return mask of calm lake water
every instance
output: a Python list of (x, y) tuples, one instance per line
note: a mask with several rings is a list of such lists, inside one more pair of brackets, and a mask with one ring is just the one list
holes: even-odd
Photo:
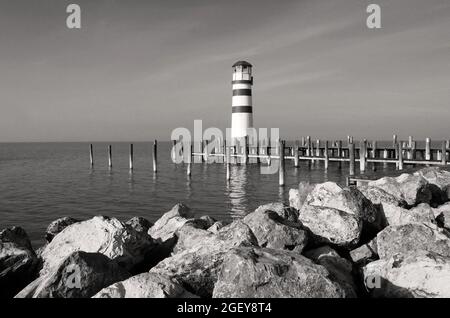
[[(158, 172), (155, 176), (152, 170), (152, 143), (134, 143), (134, 169), (132, 173), (128, 170), (128, 143), (113, 143), (113, 169), (107, 167), (107, 143), (94, 143), (95, 166), (91, 170), (89, 162), (89, 143), (8, 143), (0, 145), (0, 229), (14, 225), (23, 227), (29, 235), (35, 247), (44, 243), (44, 232), (48, 224), (59, 217), (70, 216), (80, 219), (86, 219), (96, 215), (105, 215), (112, 216), (124, 221), (134, 216), (142, 216), (153, 222), (178, 202), (183, 202), (193, 209), (198, 216), (210, 215), (218, 219), (228, 219), (241, 217), (262, 204), (277, 201), (287, 202), (289, 188), (295, 188), (301, 180), (316, 183), (330, 180), (344, 184), (348, 169), (348, 165), (344, 163), (341, 170), (336, 163), (330, 163), (329, 171), (324, 171), (322, 162), (308, 167), (307, 163), (302, 162), (300, 168), (295, 169), (291, 161), (286, 162), (286, 188), (278, 187), (278, 175), (262, 175), (257, 164), (245, 166), (232, 166), (230, 183), (225, 180), (225, 166), (221, 164), (193, 164), (191, 179), (186, 177), (186, 166), (173, 164), (170, 159), (170, 143), (160, 143), (158, 147)], [(377, 168), (377, 172), (368, 172), (377, 176), (396, 173), (394, 165), (385, 167), (381, 164)]]

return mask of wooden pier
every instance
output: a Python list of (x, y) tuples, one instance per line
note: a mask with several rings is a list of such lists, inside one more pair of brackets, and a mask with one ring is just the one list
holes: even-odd
[[(395, 134), (390, 144), (381, 146), (383, 142), (362, 140), (355, 142), (353, 137), (348, 136), (346, 141), (338, 140), (331, 141), (318, 139), (314, 140), (309, 136), (289, 142), (282, 140), (269, 140), (265, 143), (259, 143), (255, 146), (250, 145), (248, 137), (236, 139), (231, 143), (227, 140), (206, 140), (195, 143), (190, 143), (179, 141), (172, 141), (173, 145), (171, 152), (171, 157), (174, 161), (176, 147), (180, 147), (184, 160), (187, 166), (187, 177), (191, 176), (191, 163), (225, 163), (226, 172), (226, 180), (230, 179), (230, 165), (235, 164), (245, 165), (252, 164), (271, 165), (273, 160), (277, 160), (280, 186), (285, 185), (286, 161), (292, 161), (294, 169), (299, 168), (302, 161), (307, 162), (309, 166), (323, 162), (325, 170), (329, 168), (330, 162), (337, 162), (339, 169), (343, 167), (342, 162), (348, 162), (348, 173), (347, 184), (354, 184), (364, 182), (364, 175), (369, 168), (375, 170), (376, 164), (395, 165), (397, 170), (402, 170), (407, 166), (447, 166), (449, 162), (450, 141), (448, 140), (432, 143), (430, 138), (424, 139), (423, 146), (419, 147), (417, 142), (410, 136), (407, 141), (399, 140)], [(154, 174), (158, 171), (157, 166), (157, 140), (153, 144), (153, 152), (152, 157)], [(133, 170), (133, 144), (130, 144), (129, 163), (129, 169)], [(112, 168), (112, 148), (110, 144), (107, 149), (108, 155), (108, 167)], [(94, 166), (94, 156), (92, 143), (89, 147), (90, 165)], [(358, 162), (359, 174), (357, 177), (355, 168)]]

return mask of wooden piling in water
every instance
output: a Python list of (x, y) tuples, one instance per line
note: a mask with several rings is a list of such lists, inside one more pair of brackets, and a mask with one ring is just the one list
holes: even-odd
[(363, 173), (365, 172), (366, 168), (366, 162), (367, 142), (368, 141), (364, 140), (360, 142), (360, 152), (359, 157), (360, 155), (360, 172)]
[(133, 170), (134, 159), (133, 148), (133, 144), (130, 144), (129, 153), (129, 169), (132, 170)]
[(441, 157), (441, 161), (442, 165), (444, 165), (445, 167), (447, 160), (447, 145), (446, 141), (443, 141), (442, 144)]
[(299, 167), (299, 143), (297, 139), (294, 144), (293, 152), (294, 158), (294, 167), (297, 168)]
[(94, 157), (93, 150), (93, 146), (91, 143), (89, 148), (90, 150), (90, 166), (93, 167), (94, 165)]
[(152, 160), (153, 162), (153, 170), (155, 174), (157, 171), (157, 141), (155, 138), (153, 146)]
[(226, 156), (226, 179), (227, 181), (230, 180), (230, 148), (228, 147), (225, 148)]
[(112, 168), (112, 147), (110, 144), (108, 147), (108, 167), (111, 168)]
[(398, 142), (398, 168), (399, 170), (403, 170), (403, 147), (402, 142)]
[(324, 149), (324, 166), (325, 170), (327, 170), (329, 165), (329, 153), (328, 142), (326, 139)]
[(284, 186), (285, 184), (285, 160), (284, 155), (285, 145), (285, 141), (278, 140), (278, 144), (279, 160), (279, 184), (280, 186)]
[(397, 135), (394, 134), (393, 137), (393, 142), (394, 154), (395, 152), (394, 158), (397, 159), (398, 157), (398, 152), (397, 139)]
[(244, 160), (244, 164), (248, 164), (249, 152), (249, 137), (248, 135), (244, 137), (244, 145), (243, 150)]
[(355, 150), (354, 143), (350, 143), (348, 144), (349, 150), (349, 175), (353, 176), (354, 174), (355, 176)]
[(426, 138), (425, 145), (425, 160), (429, 161), (430, 159), (431, 161), (431, 142), (430, 138)]

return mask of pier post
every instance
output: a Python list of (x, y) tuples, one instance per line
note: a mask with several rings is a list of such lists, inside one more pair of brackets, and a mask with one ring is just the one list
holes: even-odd
[(204, 144), (203, 161), (207, 163), (208, 161), (208, 157), (209, 153), (208, 152), (209, 146), (209, 142), (208, 140), (204, 140)]
[(328, 140), (325, 140), (324, 151), (324, 166), (325, 170), (327, 170), (329, 165), (329, 155)]
[(129, 169), (132, 170), (133, 170), (134, 159), (133, 150), (133, 144), (130, 144), (129, 153)]
[(441, 160), (442, 165), (444, 165), (445, 167), (447, 160), (447, 145), (446, 141), (443, 141), (442, 143)]
[(249, 137), (247, 134), (244, 138), (244, 145), (243, 150), (244, 160), (244, 164), (246, 165), (248, 164), (249, 152)]
[(306, 145), (307, 146), (306, 153), (307, 156), (311, 156), (311, 140), (310, 136), (307, 136)]
[(398, 142), (398, 168), (399, 170), (403, 170), (403, 147), (402, 142)]
[[(378, 151), (377, 148), (377, 141), (375, 140), (373, 141), (372, 142), (372, 147), (371, 156), (374, 160), (375, 158), (376, 160)], [(372, 165), (372, 170), (375, 171), (376, 171), (376, 162), (373, 162)]]
[(172, 162), (176, 163), (175, 162), (176, 145), (177, 141), (176, 140), (172, 140), (172, 145), (171, 156)]
[(93, 150), (93, 146), (91, 143), (89, 148), (90, 150), (90, 166), (93, 167), (94, 165), (94, 159)]
[[(337, 158), (341, 158), (342, 156), (342, 140), (338, 140), (340, 141), (337, 141)], [(342, 161), (338, 161), (338, 165), (339, 169), (342, 168)]]
[(297, 168), (299, 167), (299, 142), (297, 139), (294, 144), (293, 154), (294, 156), (294, 167)]
[(280, 186), (284, 186), (285, 184), (285, 160), (284, 155), (285, 145), (285, 141), (278, 140), (278, 144), (279, 160), (279, 184)]
[(355, 150), (354, 143), (350, 143), (348, 144), (349, 150), (349, 174), (350, 176), (354, 176), (355, 172)]
[(425, 145), (425, 160), (427, 160), (427, 161), (431, 160), (431, 150), (430, 146), (431, 142), (430, 138), (426, 138)]
[(111, 168), (112, 168), (112, 147), (110, 144), (108, 147), (108, 167)]
[(410, 136), (408, 138), (408, 144), (407, 159), (411, 160), (412, 159), (413, 159), (412, 151), (413, 147), (413, 138), (414, 137)]
[(152, 159), (153, 157), (153, 170), (155, 174), (157, 171), (157, 141), (155, 138), (154, 142), (153, 147)]
[(397, 135), (394, 134), (393, 137), (393, 142), (394, 154), (395, 152), (394, 158), (397, 159), (398, 157), (398, 152), (397, 139)]
[(188, 161), (186, 162), (187, 166), (187, 170), (186, 173), (189, 178), (191, 175), (192, 154), (191, 142), (186, 142), (184, 143), (183, 144), (183, 159)]
[(363, 173), (365, 172), (366, 168), (366, 158), (367, 146), (367, 142), (368, 141), (364, 140), (360, 142), (360, 155), (359, 153), (360, 159), (360, 172)]
[(260, 156), (259, 158), (260, 154), (260, 141), (258, 137), (257, 142), (256, 153), (257, 157), (256, 159), (256, 163), (259, 164), (261, 163)]
[(226, 162), (226, 179), (227, 181), (230, 180), (230, 150), (232, 150), (228, 147), (225, 148)]

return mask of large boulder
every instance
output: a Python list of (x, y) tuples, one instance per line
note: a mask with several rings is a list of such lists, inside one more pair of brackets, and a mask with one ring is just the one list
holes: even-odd
[(314, 188), (308, 195), (304, 204), (310, 206), (336, 209), (352, 215), (362, 220), (368, 229), (379, 230), (381, 229), (383, 225), (377, 210), (370, 200), (367, 199), (357, 188), (351, 187), (343, 188), (333, 182), (326, 182), (321, 184), (317, 184)]
[(313, 235), (313, 240), (317, 243), (331, 244), (346, 247), (353, 247), (358, 243), (362, 232), (362, 228), (363, 224), (362, 219), (355, 215), (338, 209), (308, 205), (304, 205), (300, 211), (299, 219), (303, 225), (310, 230)]
[(450, 230), (450, 202), (447, 203), (432, 210), (436, 218), (437, 224), (442, 227), (448, 230)]
[(43, 260), (43, 268), (40, 275), (50, 272), (52, 268), (58, 267), (60, 263), (75, 251), (82, 251), (92, 253), (99, 253), (103, 254), (112, 260), (116, 261), (127, 269), (133, 271), (135, 267), (148, 258), (155, 244), (151, 238), (146, 233), (138, 232), (131, 227), (114, 218), (110, 218), (101, 216), (97, 216), (93, 218), (82, 222), (73, 224), (65, 229), (54, 238), (44, 249), (41, 255)]
[(330, 273), (322, 266), (316, 264), (302, 255), (289, 251), (250, 247), (242, 247), (231, 250), (224, 258), (217, 282), (214, 288), (213, 297), (220, 298), (313, 298), (336, 298), (345, 297), (345, 291), (339, 284), (332, 280)]
[(395, 298), (429, 298), (433, 297), (446, 298), (450, 298), (450, 258), (428, 251), (417, 251), (413, 253), (399, 254), (393, 255), (387, 259), (379, 260), (368, 264), (364, 269), (364, 279), (367, 288), (371, 293), (372, 297)]
[(422, 203), (415, 207), (408, 210), (404, 208), (387, 203), (383, 205), (383, 213), (386, 219), (388, 225), (400, 225), (410, 223), (423, 223), (421, 222), (430, 223), (435, 223), (435, 217), (432, 208), (426, 203)]
[(300, 223), (289, 221), (283, 218), (277, 213), (271, 210), (266, 210), (259, 208), (255, 211), (245, 216), (242, 221), (247, 224), (257, 239), (259, 246), (269, 248), (294, 250), (301, 252), (306, 245), (308, 237), (306, 232)]
[(175, 239), (175, 232), (180, 228), (190, 219), (192, 219), (194, 215), (190, 208), (181, 203), (178, 203), (168, 212), (161, 216), (149, 230), (148, 233), (152, 238), (162, 243)]
[(289, 203), (290, 207), (292, 207), (298, 210), (300, 210), (302, 203), (300, 199), (300, 194), (298, 189), (290, 189), (289, 192)]
[(381, 188), (374, 186), (362, 185), (357, 188), (364, 194), (364, 196), (368, 199), (375, 205), (379, 205), (384, 206), (384, 204), (390, 204), (396, 206), (403, 206), (403, 207), (407, 205), (406, 201), (402, 198), (397, 197), (387, 192)]
[(213, 291), (214, 285), (217, 280), (217, 276), (225, 254), (234, 247), (243, 246), (257, 246), (257, 240), (248, 226), (241, 221), (237, 220), (219, 230), (216, 235), (203, 237), (204, 239), (197, 241), (188, 249), (173, 255), (163, 260), (150, 270), (150, 272), (165, 275), (180, 282), (189, 292), (204, 297), (210, 297)]
[(327, 269), (330, 274), (330, 279), (339, 284), (345, 291), (346, 297), (356, 298), (357, 294), (356, 292), (357, 288), (353, 278), (352, 272), (353, 268), (352, 263), (347, 260), (339, 255), (335, 250), (328, 246), (324, 246), (305, 252), (304, 255), (308, 258), (312, 260), (316, 263), (323, 266)]
[(12, 227), (0, 231), (0, 298), (8, 298), (12, 297), (29, 283), (36, 278), (39, 271), (39, 262), (37, 257), (32, 248), (31, 243), (25, 231), (19, 227)]
[(148, 220), (142, 217), (134, 217), (125, 222), (126, 225), (128, 225), (138, 232), (142, 232), (147, 233), (150, 227), (152, 227), (153, 223), (152, 223)]
[(212, 225), (207, 229), (207, 230), (215, 234), (217, 234), (218, 231), (225, 226), (229, 224), (229, 222), (223, 221), (217, 221)]
[(290, 207), (297, 209), (295, 210), (300, 210), (303, 205), (304, 204), (309, 193), (314, 189), (314, 185), (313, 185), (308, 182), (300, 182), (298, 188), (296, 189), (290, 189), (289, 194), (289, 201)]
[(45, 238), (48, 243), (52, 241), (53, 238), (67, 227), (75, 223), (79, 222), (80, 221), (76, 219), (71, 217), (62, 217), (50, 223), (46, 229)]
[(450, 184), (450, 172), (439, 168), (440, 167), (428, 167), (423, 169), (422, 169), (414, 173), (415, 176), (418, 176), (423, 178), (427, 180), (428, 183), (433, 184), (439, 187), (440, 189), (446, 191)]
[(378, 254), (381, 259), (387, 259), (396, 254), (401, 253), (405, 253), (422, 250), (431, 251), (446, 256), (450, 256), (450, 238), (447, 233), (433, 224), (429, 223), (410, 223), (396, 226), (389, 226), (379, 233), (377, 237), (377, 246)]
[(24, 288), (20, 293), (16, 295), (16, 298), (80, 298), (91, 297), (103, 288), (115, 282), (125, 279), (130, 276), (129, 273), (116, 263), (104, 255), (99, 253), (89, 253), (77, 251), (69, 255), (58, 267), (53, 267), (52, 270), (41, 276)]
[(188, 292), (176, 281), (164, 275), (149, 272), (147, 273), (143, 273), (113, 284), (103, 289), (93, 296), (93, 298), (192, 298), (196, 296)]

